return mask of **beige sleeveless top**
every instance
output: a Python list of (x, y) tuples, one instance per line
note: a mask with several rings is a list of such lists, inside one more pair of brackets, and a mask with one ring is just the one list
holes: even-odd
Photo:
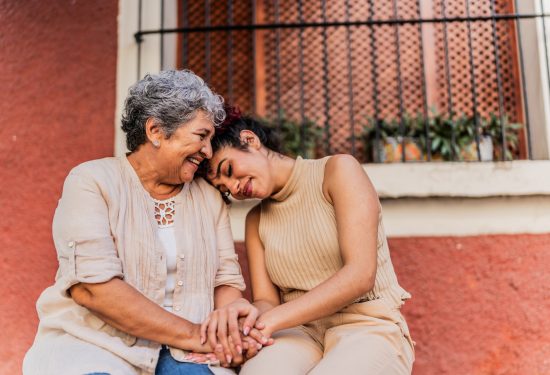
[[(343, 263), (338, 242), (334, 207), (326, 199), (322, 190), (325, 167), (329, 157), (316, 160), (306, 160), (298, 157), (289, 180), (280, 192), (261, 203), (261, 213), (259, 227), (259, 233), (265, 249), (266, 266), (271, 279), (280, 289), (283, 302), (287, 302), (304, 294), (330, 277), (342, 267)], [(402, 301), (411, 297), (398, 283), (391, 261), (388, 246), (380, 214), (378, 229), (378, 240), (377, 271), (374, 288), (359, 299), (363, 301), (383, 298), (393, 309), (402, 306)]]

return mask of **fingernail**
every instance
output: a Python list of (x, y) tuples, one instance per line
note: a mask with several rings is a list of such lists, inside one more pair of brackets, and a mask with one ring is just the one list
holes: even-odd
[(269, 340), (265, 337), (261, 337), (263, 338), (261, 340), (263, 344), (266, 344), (268, 341)]
[(227, 362), (230, 363), (231, 363), (232, 359), (233, 358), (229, 355), (226, 355)]
[(215, 351), (219, 352), (222, 351), (222, 346), (220, 345), (216, 345), (215, 350)]
[(262, 349), (263, 346), (261, 346), (263, 345), (258, 343), (257, 345), (257, 349), (259, 350)]
[(242, 347), (239, 345), (237, 345), (237, 350), (239, 354), (242, 354)]
[(243, 333), (246, 337), (248, 335), (250, 331), (250, 327), (246, 326), (245, 328), (244, 326)]

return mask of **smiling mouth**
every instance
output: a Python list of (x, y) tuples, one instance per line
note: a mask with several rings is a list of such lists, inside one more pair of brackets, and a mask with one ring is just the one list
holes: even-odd
[(202, 160), (197, 158), (191, 157), (189, 157), (185, 160), (187, 160), (194, 164), (198, 167), (200, 164)]
[(248, 180), (248, 181), (245, 185), (242, 192), (242, 195), (248, 198), (250, 198), (251, 197), (253, 192), (252, 187), (251, 180)]

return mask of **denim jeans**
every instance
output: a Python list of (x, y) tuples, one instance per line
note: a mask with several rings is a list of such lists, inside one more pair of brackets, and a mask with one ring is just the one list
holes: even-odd
[[(163, 347), (160, 353), (158, 362), (155, 371), (155, 375), (214, 375), (209, 369), (207, 365), (183, 362), (179, 362), (172, 358), (168, 349)], [(110, 374), (102, 372), (93, 372), (85, 375), (110, 375)]]
[(161, 350), (155, 372), (155, 375), (213, 375), (207, 365), (203, 364), (199, 364), (183, 362), (178, 362), (170, 355), (170, 351), (166, 348), (164, 346)]

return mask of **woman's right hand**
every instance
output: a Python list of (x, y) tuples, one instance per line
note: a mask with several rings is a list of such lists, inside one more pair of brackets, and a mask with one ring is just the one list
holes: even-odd
[[(231, 362), (232, 355), (228, 339), (230, 336), (239, 355), (242, 351), (243, 346), (241, 338), (241, 332), (245, 337), (255, 324), (258, 314), (257, 308), (244, 299), (240, 298), (233, 302), (213, 311), (205, 320), (200, 327), (200, 338), (201, 344), (208, 343), (214, 350), (215, 353), (220, 353), (220, 346), (227, 358), (227, 362)], [(241, 327), (239, 323), (239, 318), (244, 318)]]

